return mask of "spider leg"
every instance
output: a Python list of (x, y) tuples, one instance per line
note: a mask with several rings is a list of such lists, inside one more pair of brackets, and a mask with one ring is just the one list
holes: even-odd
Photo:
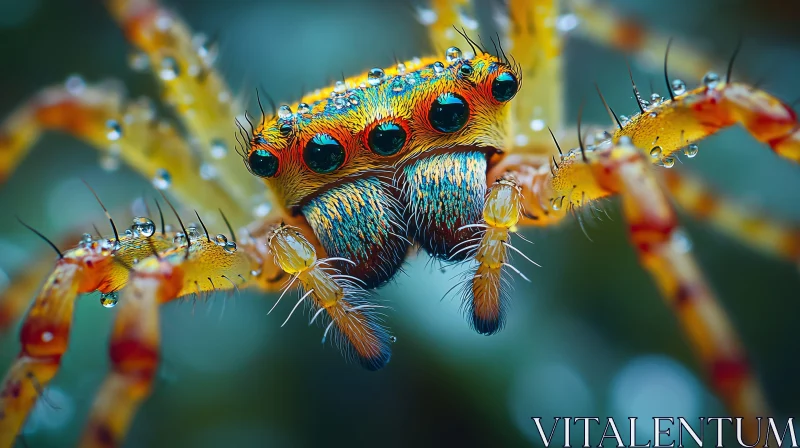
[[(355, 359), (367, 370), (378, 370), (385, 366), (391, 358), (390, 336), (383, 326), (380, 313), (375, 311), (383, 307), (372, 304), (368, 295), (359, 285), (338, 274), (328, 263), (331, 259), (318, 259), (315, 248), (304, 236), (297, 227), (282, 225), (273, 230), (268, 239), (269, 250), (274, 255), (275, 263), (286, 273), (298, 280), (302, 295), (295, 308), (305, 300), (311, 300), (311, 313), (316, 317), (319, 310), (324, 309), (335, 331), (334, 341), (348, 359)], [(327, 328), (323, 339), (324, 343), (329, 329)]]
[[(732, 414), (750, 417), (769, 415), (763, 393), (753, 374), (740, 341), (728, 317), (711, 290), (690, 251), (679, 239), (680, 226), (666, 191), (661, 187), (645, 156), (629, 143), (621, 142), (615, 148), (600, 156), (593, 169), (599, 185), (621, 196), (623, 212), (627, 220), (631, 242), (639, 254), (640, 262), (651, 274), (668, 303), (674, 310), (717, 392)], [(752, 437), (757, 429), (751, 425), (747, 427)]]
[(254, 274), (262, 271), (261, 254), (252, 250), (259, 243), (251, 238), (243, 242), (239, 251), (235, 245), (223, 244), (205, 237), (194, 237), (188, 245), (185, 235), (166, 232), (148, 235), (136, 234), (123, 236), (117, 241), (113, 239), (100, 239), (82, 242), (77, 246), (64, 252), (39, 292), (24, 321), (20, 335), (21, 347), (20, 354), (0, 386), (0, 441), (0, 446), (10, 446), (20, 429), (37, 398), (56, 373), (60, 365), (61, 357), (67, 349), (75, 299), (80, 294), (96, 291), (106, 294), (112, 294), (120, 290), (127, 284), (130, 270), (134, 270), (147, 259), (168, 260), (175, 264), (177, 260), (190, 260), (181, 264), (183, 285), (177, 294), (181, 296), (198, 292), (233, 288), (234, 283), (224, 281), (224, 277), (240, 280), (236, 287), (258, 286), (267, 289), (270, 284)]
[[(710, 383), (732, 414), (747, 417), (769, 415), (763, 394), (748, 362), (743, 348), (732, 324), (708, 285), (690, 251), (681, 241), (680, 228), (666, 190), (662, 188), (647, 156), (631, 144), (629, 139), (621, 138), (618, 144), (607, 144), (590, 151), (573, 150), (563, 156), (555, 169), (543, 159), (536, 159), (531, 155), (510, 155), (488, 175), (501, 175), (510, 171), (518, 181), (522, 194), (524, 210), (521, 222), (525, 225), (548, 226), (558, 223), (571, 211), (590, 206), (600, 198), (620, 195), (632, 242), (644, 268), (649, 271), (667, 302), (672, 307), (709, 378)], [(747, 431), (757, 430), (748, 426)]]
[(766, 254), (795, 262), (800, 264), (800, 225), (776, 219), (766, 215), (759, 210), (748, 207), (731, 198), (721, 197), (701, 180), (682, 172), (673, 170), (661, 170), (661, 174), (664, 178), (664, 185), (677, 205), (697, 219), (710, 222), (717, 229), (749, 246)]
[[(250, 273), (256, 262), (250, 253), (200, 237), (191, 242), (188, 252), (185, 245), (176, 247), (144, 259), (134, 266), (129, 276), (127, 285), (120, 297), (121, 305), (112, 332), (110, 348), (111, 370), (100, 388), (92, 408), (80, 446), (117, 446), (121, 443), (140, 404), (150, 393), (160, 357), (159, 306), (175, 298), (194, 293), (234, 289), (235, 283), (221, 280), (227, 278), (251, 277)], [(239, 288), (251, 286), (254, 282), (246, 281)]]
[(513, 272), (525, 278), (523, 274), (510, 264), (508, 249), (513, 250), (526, 259), (527, 257), (511, 245), (511, 229), (518, 224), (522, 203), (521, 190), (517, 187), (515, 178), (507, 172), (503, 177), (494, 182), (487, 193), (483, 211), (483, 222), (478, 244), (466, 247), (461, 250), (472, 250), (472, 256), (477, 264), (471, 279), (465, 283), (462, 293), (463, 309), (473, 329), (484, 335), (492, 335), (503, 328), (509, 301), (508, 293), (511, 284), (508, 278), (509, 272)]
[(501, 58), (510, 55), (510, 63), (518, 67), (522, 72), (521, 76), (523, 85), (511, 106), (510, 147), (517, 147), (519, 151), (526, 151), (526, 148), (548, 147), (552, 146), (548, 127), (560, 137), (564, 131), (564, 93), (563, 58), (562, 51), (563, 39), (556, 26), (560, 11), (560, 0), (509, 0), (506, 15), (500, 14), (498, 24), (503, 33), (498, 46)]
[[(67, 85), (47, 88), (16, 110), (0, 127), (0, 180), (5, 180), (22, 160), (44, 131), (55, 130), (65, 132), (85, 141), (106, 155), (119, 158), (147, 178), (169, 186), (170, 191), (185, 205), (199, 210), (205, 215), (217, 217), (217, 205), (223, 203), (230, 219), (238, 225), (248, 222), (249, 214), (217, 184), (200, 178), (200, 164), (193, 155), (189, 145), (173, 125), (155, 120), (152, 105), (145, 99), (126, 103), (120, 90), (108, 84), (87, 85), (71, 86)], [(163, 173), (165, 169), (171, 183)]]
[[(601, 3), (594, 0), (567, 0), (567, 7), (575, 16), (565, 16), (559, 26), (564, 32), (574, 29), (574, 33), (590, 41), (627, 52), (632, 53), (637, 60), (646, 64), (655, 71), (661, 69), (664, 62), (664, 53), (670, 40), (669, 36), (656, 32), (611, 8), (605, 1)], [(697, 45), (691, 45), (676, 39), (669, 48), (669, 73), (700, 80), (709, 70), (725, 65), (721, 62), (696, 50)]]
[[(171, 10), (163, 7), (155, 0), (107, 0), (107, 7), (122, 29), (126, 37), (149, 61), (149, 67), (161, 85), (165, 102), (172, 106), (199, 151), (204, 162), (213, 167), (215, 180), (235, 203), (248, 210), (265, 201), (263, 184), (255, 179), (242, 180), (243, 162), (237, 151), (246, 151), (254, 129), (248, 129), (244, 136), (248, 141), (238, 143), (235, 137), (238, 133), (233, 119), (244, 112), (243, 102), (235, 97), (214, 65), (218, 52), (216, 40), (201, 33), (194, 33), (186, 22)], [(245, 126), (255, 127), (266, 118), (262, 112), (261, 118), (243, 116), (238, 120)], [(247, 221), (235, 221), (241, 226)]]
[(669, 164), (674, 162), (672, 154), (727, 127), (739, 124), (758, 141), (768, 144), (778, 156), (800, 163), (800, 127), (796, 112), (783, 102), (766, 92), (743, 83), (731, 83), (718, 80), (706, 80), (707, 84), (681, 95), (676, 95), (675, 100), (667, 100), (650, 107), (634, 117), (614, 133), (614, 142), (623, 136), (628, 136), (636, 147), (644, 148), (655, 163)]
[[(20, 354), (3, 381), (0, 396), (0, 446), (11, 446), (30, 410), (43, 389), (55, 375), (60, 365), (61, 357), (67, 349), (75, 299), (79, 294), (99, 290), (105, 293), (111, 293), (122, 286), (127, 276), (126, 265), (130, 265), (135, 257), (147, 257), (146, 253), (136, 249), (130, 241), (120, 241), (119, 258), (114, 257), (114, 241), (98, 241), (93, 244), (80, 246), (65, 252), (57, 262), (35, 299), (23, 323), (20, 335), (21, 349)], [(153, 243), (156, 248), (163, 248), (172, 242), (157, 237)]]

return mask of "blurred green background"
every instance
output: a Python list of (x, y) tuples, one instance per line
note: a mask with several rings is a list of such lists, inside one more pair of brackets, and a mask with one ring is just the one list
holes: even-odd
[[(471, 332), (461, 315), (457, 299), (442, 299), (456, 270), (441, 271), (422, 256), (409, 261), (406, 274), (378, 293), (393, 306), (387, 322), (397, 337), (392, 362), (376, 374), (344, 362), (334, 347), (320, 345), (322, 330), (296, 317), (279, 329), (289, 307), (266, 314), (277, 296), (245, 293), (222, 309), (223, 293), (207, 304), (171, 303), (163, 308), (163, 365), (153, 395), (138, 415), (125, 446), (280, 446), (407, 445), (524, 446), (540, 443), (530, 416), (702, 416), (726, 414), (707, 387), (674, 319), (628, 245), (616, 201), (605, 206), (612, 219), (589, 223), (590, 242), (573, 221), (554, 229), (523, 231), (536, 245), (519, 244), (542, 268), (516, 263), (532, 283), (517, 281), (512, 312), (506, 330), (488, 339)], [(423, 27), (416, 22), (413, 3), (368, 0), (320, 1), (169, 1), (196, 30), (221, 35), (220, 68), (234, 88), (250, 95), (261, 84), (279, 101), (290, 102), (305, 89), (320, 87), (334, 79), (405, 58), (429, 53)], [(4, 116), (42, 86), (62, 81), (76, 72), (90, 82), (110, 77), (123, 80), (132, 95), (159, 95), (153, 78), (128, 69), (129, 46), (98, 0), (0, 0), (0, 42), (2, 46), (0, 116)], [(800, 413), (796, 321), (800, 283), (796, 264), (767, 258), (687, 217), (685, 221), (698, 258), (740, 332), (778, 416)], [(14, 220), (16, 214), (54, 238), (90, 218), (101, 224), (102, 213), (79, 179), (86, 179), (99, 190), (110, 209), (125, 207), (151, 185), (124, 167), (113, 173), (100, 170), (97, 152), (67, 136), (48, 135), (0, 191), (0, 267), (11, 276), (42, 250), (43, 243)], [(796, 28), (800, 8), (787, 1), (714, 0), (705, 2), (620, 0), (609, 3), (655, 29), (694, 43), (712, 54), (729, 55), (741, 33), (746, 40), (734, 73), (744, 79), (764, 79), (763, 87), (789, 102), (800, 98), (800, 33)], [(77, 440), (96, 390), (107, 371), (107, 339), (115, 310), (101, 308), (95, 293), (79, 300), (70, 350), (46, 395), (60, 410), (40, 401), (23, 433), (30, 447), (70, 446)], [(753, 206), (800, 223), (800, 170), (778, 159), (737, 128), (701, 143), (699, 156), (675, 168), (694, 171)], [(601, 104), (593, 99), (594, 80), (619, 114), (634, 112), (624, 54), (573, 38), (566, 47), (568, 117), (575, 117), (581, 98), (590, 98), (585, 121), (607, 123)], [(0, 339), (0, 369), (9, 366), (18, 349), (15, 331)], [(660, 68), (633, 66), (638, 80), (663, 91)], [(479, 1), (480, 21), (491, 22), (490, 3)]]

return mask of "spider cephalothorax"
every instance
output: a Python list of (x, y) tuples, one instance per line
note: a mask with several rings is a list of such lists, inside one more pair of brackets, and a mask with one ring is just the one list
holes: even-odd
[(508, 105), (520, 86), (519, 74), (507, 61), (483, 52), (468, 60), (456, 46), (447, 50), (447, 65), (437, 60), (413, 60), (385, 70), (374, 69), (360, 76), (338, 82), (334, 88), (305, 98), (293, 106), (281, 106), (276, 116), (263, 121), (250, 139), (251, 147), (244, 160), (253, 174), (264, 178), (268, 186), (278, 193), (287, 208), (303, 214), (328, 254), (354, 261), (356, 265), (340, 264), (342, 270), (361, 279), (370, 288), (386, 283), (397, 271), (411, 242), (416, 242), (433, 255), (445, 259), (465, 259), (468, 253), (452, 253), (457, 244), (475, 235), (476, 228), (463, 227), (479, 224), (485, 195), (487, 162), (505, 145)]

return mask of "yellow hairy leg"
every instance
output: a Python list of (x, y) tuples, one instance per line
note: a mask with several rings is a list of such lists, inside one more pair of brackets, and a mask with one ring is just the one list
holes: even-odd
[(120, 90), (108, 84), (86, 85), (81, 80), (69, 79), (66, 84), (45, 89), (10, 115), (0, 126), (0, 180), (5, 180), (22, 160), (43, 132), (53, 130), (65, 132), (85, 141), (107, 155), (118, 158), (149, 179), (159, 177), (182, 204), (195, 209), (208, 216), (217, 216), (217, 208), (223, 205), (233, 225), (245, 225), (250, 215), (216, 183), (200, 178), (200, 164), (194, 157), (188, 144), (175, 127), (164, 121), (158, 121), (154, 114), (153, 105), (146, 99), (126, 103)]
[(511, 155), (491, 171), (496, 176), (510, 171), (517, 180), (522, 192), (523, 213), (521, 221), (523, 225), (549, 226), (559, 222), (572, 211), (580, 219), (580, 209), (593, 206), (593, 202), (603, 197), (620, 196), (631, 239), (644, 268), (648, 270), (668, 303), (673, 308), (709, 379), (711, 385), (734, 415), (753, 417), (766, 414), (766, 406), (762, 391), (753, 374), (735, 330), (704, 278), (689, 249), (681, 243), (682, 235), (675, 213), (647, 155), (630, 143), (630, 139), (622, 138), (616, 145), (608, 141), (592, 150), (575, 149), (557, 159), (556, 164), (530, 155)]
[(777, 155), (800, 164), (800, 128), (795, 111), (780, 100), (763, 91), (742, 83), (730, 83), (712, 77), (706, 79), (706, 84), (698, 88), (646, 108), (643, 112), (633, 117), (613, 134), (615, 141), (624, 136), (629, 137), (635, 146), (642, 148), (657, 162), (670, 166), (674, 163), (673, 153), (724, 128), (739, 124), (760, 142), (768, 144)]
[(158, 309), (161, 304), (188, 294), (243, 288), (256, 285), (257, 281), (253, 273), (260, 269), (259, 259), (244, 245), (240, 248), (201, 236), (193, 240), (187, 249), (185, 244), (172, 247), (156, 255), (151, 255), (134, 266), (129, 275), (128, 284), (120, 296), (121, 306), (112, 331), (110, 347), (111, 370), (99, 390), (80, 444), (84, 447), (102, 447), (119, 446), (127, 433), (136, 411), (144, 399), (149, 395), (159, 362), (160, 344)]
[[(640, 61), (644, 62), (655, 68), (660, 68), (664, 58), (664, 53), (670, 40), (670, 36), (655, 32), (612, 9), (607, 3), (594, 0), (569, 0), (566, 4), (568, 10), (573, 12), (575, 17), (560, 25), (566, 31), (573, 29), (575, 33), (593, 42), (631, 53)], [(669, 58), (669, 68), (671, 72), (693, 79), (700, 79), (710, 70), (721, 65), (712, 58), (697, 51), (696, 47), (677, 40), (671, 44)]]
[(535, 152), (544, 147), (551, 148), (548, 127), (560, 137), (564, 129), (564, 92), (563, 59), (562, 54), (563, 40), (556, 26), (560, 11), (560, 0), (509, 0), (506, 19), (500, 23), (503, 34), (501, 41), (503, 51), (513, 55), (513, 62), (517, 64), (522, 71), (523, 86), (517, 94), (512, 106), (508, 148), (520, 148), (519, 151)]
[(664, 184), (677, 205), (699, 220), (707, 221), (726, 234), (761, 252), (798, 263), (800, 263), (800, 224), (778, 220), (752, 207), (747, 207), (734, 199), (720, 196), (699, 179), (676, 170), (664, 170), (661, 174), (664, 179)]
[[(149, 231), (121, 237), (118, 244), (112, 238), (87, 241), (63, 253), (35, 299), (23, 323), (20, 337), (22, 350), (0, 386), (0, 427), (0, 447), (11, 446), (15, 438), (37, 398), (58, 370), (62, 356), (67, 349), (75, 299), (81, 294), (96, 291), (110, 295), (127, 285), (130, 270), (139, 266), (135, 261), (155, 258), (154, 252), (164, 259), (175, 260), (174, 252), (185, 258), (187, 251), (187, 242), (182, 233), (153, 233)], [(231, 244), (221, 245), (222, 240), (197, 236), (195, 232), (189, 231), (193, 239), (189, 248), (189, 259), (197, 261), (183, 268), (185, 282), (177, 293), (181, 295), (256, 285), (265, 289), (277, 290), (277, 282), (270, 279), (274, 277), (274, 265), (268, 261), (261, 264), (264, 239), (249, 238), (238, 250)]]
[[(216, 44), (201, 34), (195, 34), (185, 22), (172, 11), (158, 4), (157, 0), (106, 0), (108, 8), (130, 42), (146, 55), (150, 67), (163, 88), (163, 96), (166, 103), (171, 105), (200, 150), (203, 160), (213, 164), (216, 172), (216, 181), (235, 203), (249, 211), (253, 206), (264, 202), (265, 192), (257, 180), (242, 181), (242, 161), (233, 150), (241, 143), (236, 142), (234, 120), (243, 110), (243, 106), (233, 96), (230, 89), (214, 66), (217, 54)], [(240, 120), (247, 127), (247, 120), (260, 121), (249, 117)], [(269, 196), (268, 201), (273, 204), (278, 203)], [(244, 221), (237, 221), (235, 225), (244, 225)]]

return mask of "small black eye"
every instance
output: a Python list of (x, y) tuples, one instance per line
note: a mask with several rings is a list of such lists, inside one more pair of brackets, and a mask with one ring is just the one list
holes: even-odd
[(432, 105), (428, 117), (431, 124), (436, 130), (447, 133), (455, 132), (464, 127), (469, 117), (469, 107), (465, 99), (459, 95), (454, 93), (444, 93), (437, 98)]
[(345, 158), (345, 152), (344, 148), (340, 143), (330, 136), (326, 134), (317, 134), (306, 145), (303, 153), (303, 157), (306, 164), (311, 170), (317, 173), (324, 174), (332, 172), (342, 166)]
[(368, 138), (368, 144), (371, 150), (380, 155), (389, 156), (396, 154), (404, 146), (407, 136), (405, 129), (399, 125), (391, 122), (386, 122), (380, 124), (370, 131)]
[(252, 172), (259, 177), (273, 177), (277, 173), (279, 164), (278, 158), (274, 154), (267, 150), (260, 149), (252, 152), (248, 158), (248, 163)]
[(492, 84), (492, 94), (495, 100), (502, 102), (508, 101), (514, 97), (518, 90), (519, 85), (516, 77), (511, 72), (503, 72), (496, 77)]

